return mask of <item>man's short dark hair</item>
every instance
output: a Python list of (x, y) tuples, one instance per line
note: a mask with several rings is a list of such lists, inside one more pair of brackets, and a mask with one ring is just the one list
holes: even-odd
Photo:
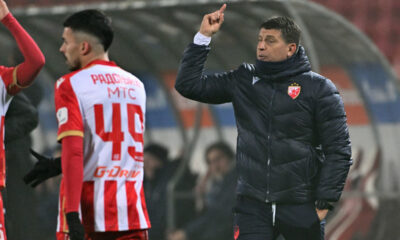
[(102, 45), (103, 45), (104, 51), (107, 51), (110, 46), (112, 42), (114, 34), (111, 25), (111, 19), (102, 12), (94, 9), (90, 9), (88, 10), (84, 10), (76, 13), (68, 17), (65, 21), (63, 25), (64, 27), (68, 27), (75, 31), (80, 31), (91, 35), (97, 37)]
[(295, 43), (298, 47), (300, 39), (301, 31), (300, 27), (290, 18), (288, 17), (278, 16), (280, 17), (273, 17), (261, 24), (260, 29), (264, 28), (265, 29), (273, 29), (280, 30), (282, 35), (282, 37), (287, 44), (291, 43)]
[(222, 152), (230, 161), (234, 160), (234, 157), (235, 155), (232, 149), (227, 143), (223, 142), (217, 142), (210, 145), (206, 148), (205, 155), (207, 161), (208, 161), (207, 157), (210, 152), (214, 150), (218, 150)]

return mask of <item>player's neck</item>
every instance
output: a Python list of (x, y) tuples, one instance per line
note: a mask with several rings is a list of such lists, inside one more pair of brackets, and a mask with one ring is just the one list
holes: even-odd
[(96, 60), (110, 61), (109, 60), (108, 53), (101, 53), (103, 54), (91, 55), (86, 56), (80, 61), (82, 62), (82, 66), (86, 66), (90, 63)]

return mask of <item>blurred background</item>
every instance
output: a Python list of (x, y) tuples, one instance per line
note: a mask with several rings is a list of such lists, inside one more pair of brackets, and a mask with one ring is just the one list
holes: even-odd
[[(231, 104), (205, 105), (183, 98), (173, 88), (180, 58), (186, 45), (191, 42), (204, 14), (216, 10), (224, 2), (209, 0), (140, 1), (52, 0), (7, 0), (12, 12), (37, 42), (46, 56), (46, 65), (32, 87), (22, 91), (37, 110), (39, 123), (30, 135), (24, 134), (6, 142), (8, 178), (5, 201), (9, 240), (54, 239), (57, 209), (58, 178), (50, 180), (34, 189), (24, 185), (22, 178), (34, 163), (27, 150), (30, 145), (39, 152), (55, 157), (60, 150), (56, 140), (57, 125), (53, 101), (54, 95), (53, 86), (56, 80), (68, 71), (58, 50), (61, 44), (62, 23), (66, 16), (76, 11), (88, 8), (100, 8), (112, 17), (115, 36), (110, 52), (111, 60), (140, 78), (145, 84), (147, 95), (146, 128), (145, 142), (147, 157), (145, 188), (151, 220), (157, 231), (150, 240), (177, 239), (177, 232), (184, 231), (190, 240), (202, 239), (213, 240), (205, 235), (200, 237), (199, 228), (204, 227), (217, 237), (216, 225), (206, 226), (203, 222), (214, 217), (206, 210), (209, 204), (231, 196), (229, 173), (232, 169), (230, 149), (235, 149), (237, 132)], [(344, 100), (351, 136), (354, 162), (349, 175), (341, 201), (328, 217), (326, 235), (327, 240), (366, 239), (400, 239), (400, 83), (398, 77), (400, 70), (400, 4), (398, 0), (237, 0), (228, 2), (223, 29), (213, 38), (206, 70), (210, 73), (234, 69), (244, 62), (254, 63), (258, 28), (263, 21), (274, 15), (291, 16), (303, 30), (302, 44), (306, 49), (314, 70), (331, 79), (337, 86)], [(0, 65), (11, 66), (21, 58), (11, 36), (4, 27), (0, 27)], [(224, 212), (220, 212), (221, 218), (216, 218), (221, 224)], [(15, 116), (21, 116), (27, 111), (17, 112)], [(216, 153), (224, 157), (214, 157)], [(228, 215), (230, 206), (227, 201)]]

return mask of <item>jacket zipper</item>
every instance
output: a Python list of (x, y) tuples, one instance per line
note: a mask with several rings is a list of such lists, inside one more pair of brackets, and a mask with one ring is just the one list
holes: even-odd
[(270, 103), (269, 106), (269, 121), (267, 142), (268, 148), (267, 170), (267, 197), (266, 202), (270, 202), (269, 193), (270, 195), (270, 181), (271, 155), (271, 138), (272, 120), (272, 110), (273, 102), (276, 91), (274, 84), (273, 82), (272, 84), (272, 88), (273, 90)]

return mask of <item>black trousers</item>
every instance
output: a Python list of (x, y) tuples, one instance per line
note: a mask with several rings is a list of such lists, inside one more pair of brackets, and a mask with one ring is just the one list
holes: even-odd
[(234, 209), (234, 224), (235, 240), (275, 240), (281, 233), (286, 240), (321, 240), (321, 225), (313, 202), (301, 204), (276, 204), (275, 217), (274, 216), (271, 203), (266, 203), (250, 198), (242, 196), (238, 196), (235, 208)]

